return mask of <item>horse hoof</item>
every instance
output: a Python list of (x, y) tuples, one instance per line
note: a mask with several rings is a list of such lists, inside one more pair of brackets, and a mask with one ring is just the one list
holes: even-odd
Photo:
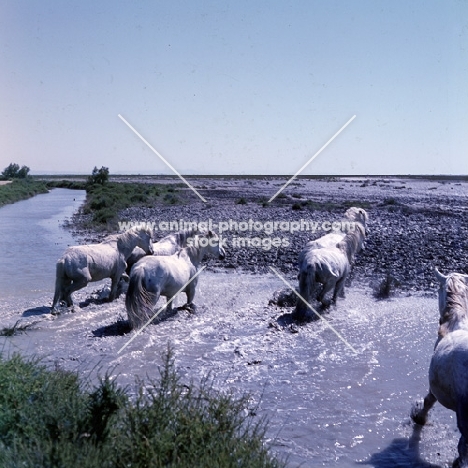
[(421, 403), (415, 403), (411, 411), (411, 412), (410, 416), (414, 423), (422, 426), (426, 424), (427, 420), (427, 415), (421, 415), (422, 406)]
[(188, 311), (190, 313), (195, 313), (197, 309), (197, 307), (193, 303), (191, 304), (186, 304), (181, 307), (181, 309)]

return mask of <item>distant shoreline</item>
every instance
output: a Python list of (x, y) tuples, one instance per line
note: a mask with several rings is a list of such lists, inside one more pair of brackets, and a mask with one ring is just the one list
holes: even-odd
[[(406, 179), (415, 180), (427, 180), (468, 181), (468, 175), (444, 175), (439, 175), (299, 175), (295, 178), (303, 180), (317, 180), (378, 179), (390, 180), (395, 179), (402, 180)], [(187, 179), (209, 179), (213, 180), (220, 179), (229, 179), (233, 180), (246, 179), (250, 179), (275, 180), (280, 179), (289, 180), (292, 176), (291, 174), (287, 175), (231, 175), (227, 174), (223, 175), (184, 175), (182, 176)], [(174, 174), (112, 174), (109, 179), (117, 181), (124, 178), (155, 179), (153, 178), (171, 180), (175, 179), (180, 180), (178, 176)], [(35, 174), (30, 177), (37, 179), (46, 180), (67, 179), (86, 180), (89, 175), (83, 174)]]

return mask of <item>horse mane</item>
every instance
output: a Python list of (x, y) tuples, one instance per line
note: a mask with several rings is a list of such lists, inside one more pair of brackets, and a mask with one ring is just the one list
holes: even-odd
[(143, 231), (147, 233), (151, 236), (152, 234), (150, 228), (142, 228), (134, 227), (127, 230), (122, 233), (117, 234), (113, 234), (106, 237), (101, 243), (105, 244), (109, 244), (115, 242), (119, 245), (124, 245), (128, 244), (133, 236), (139, 235)]
[(364, 226), (360, 223), (356, 222), (354, 230), (350, 230), (341, 241), (337, 244), (337, 248), (343, 251), (347, 256), (350, 263), (354, 260), (354, 256), (362, 245), (362, 243), (365, 237), (365, 230)]
[(107, 244), (112, 243), (118, 241), (120, 234), (113, 234), (106, 236), (101, 242), (101, 244)]
[(179, 247), (180, 246), (181, 246), (185, 243), (188, 238), (193, 237), (199, 232), (197, 228), (193, 228), (189, 229), (181, 230), (175, 233), (177, 237)]
[(446, 292), (446, 303), (444, 308), (441, 312), (440, 324), (438, 334), (442, 337), (455, 329), (460, 320), (468, 319), (468, 313), (467, 286), (463, 278), (456, 274), (452, 274), (447, 277), (445, 284)]

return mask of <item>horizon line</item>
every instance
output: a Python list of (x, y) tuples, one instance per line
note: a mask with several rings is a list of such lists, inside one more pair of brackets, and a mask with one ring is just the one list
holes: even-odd
[[(426, 174), (422, 173), (420, 174), (330, 174), (298, 175), (297, 179), (344, 178), (373, 178), (377, 177), (384, 178), (401, 178), (405, 177), (414, 178), (468, 178), (468, 174), (446, 174), (442, 173), (436, 174)], [(183, 176), (189, 178), (270, 178), (274, 179), (279, 178), (285, 178), (289, 176), (288, 174), (192, 174)], [(173, 174), (128, 173), (122, 172), (118, 172), (113, 174), (109, 174), (109, 178), (132, 177), (143, 177), (147, 178), (151, 177), (168, 178), (166, 179), (178, 178)], [(90, 173), (70, 173), (50, 172), (38, 173), (34, 172), (29, 176), (34, 177), (88, 177)]]

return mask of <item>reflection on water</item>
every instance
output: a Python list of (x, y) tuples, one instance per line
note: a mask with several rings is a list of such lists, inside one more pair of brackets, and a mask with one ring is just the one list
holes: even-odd
[[(10, 301), (15, 299), (21, 302), (33, 299), (46, 291), (52, 298), (55, 279), (55, 262), (63, 252), (65, 248), (76, 243), (69, 232), (60, 226), (65, 220), (71, 217), (83, 202), (85, 198), (85, 191), (62, 189), (55, 189), (46, 194), (41, 194), (29, 199), (5, 206), (0, 208), (0, 237), (2, 241), (2, 267), (0, 271), (0, 301)], [(3, 314), (0, 310), (0, 321)]]

